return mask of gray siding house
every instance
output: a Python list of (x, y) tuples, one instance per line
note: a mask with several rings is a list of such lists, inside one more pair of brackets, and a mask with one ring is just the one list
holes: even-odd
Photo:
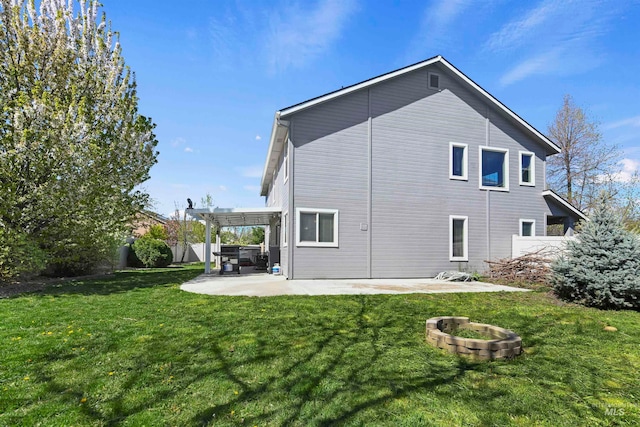
[(267, 229), (267, 239), (273, 251), (279, 249), (279, 259), (283, 274), (291, 279), (328, 278), (393, 278), (432, 277), (442, 270), (485, 271), (487, 260), (510, 257), (512, 235), (545, 236), (549, 225), (559, 224), (562, 231), (571, 234), (576, 221), (585, 218), (582, 213), (545, 187), (545, 164), (547, 156), (558, 153), (560, 148), (440, 56), (427, 60), (286, 108), (276, 112), (261, 185), (261, 195), (266, 196), (266, 206), (280, 209), (281, 217), (272, 219)]

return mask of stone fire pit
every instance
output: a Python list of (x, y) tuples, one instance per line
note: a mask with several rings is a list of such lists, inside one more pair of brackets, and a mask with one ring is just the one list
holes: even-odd
[[(469, 317), (434, 317), (426, 321), (426, 339), (428, 343), (436, 347), (444, 349), (451, 353), (474, 357), (483, 360), (491, 360), (512, 358), (522, 353), (522, 342), (520, 337), (512, 331), (492, 325), (469, 322)], [(478, 339), (455, 336), (456, 332), (464, 329), (471, 330), (487, 336), (493, 339)]]

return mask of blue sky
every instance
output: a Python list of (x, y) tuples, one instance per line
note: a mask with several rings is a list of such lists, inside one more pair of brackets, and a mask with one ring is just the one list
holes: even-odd
[(640, 1), (489, 1), (443, 0), (421, 1), (368, 1), (360, 0), (256, 1), (192, 0), (184, 3), (159, 0), (103, 0), (104, 9), (115, 30), (120, 31), (125, 61), (137, 74), (141, 113), (154, 119), (160, 154), (144, 187), (155, 201), (155, 210), (168, 216), (177, 202), (182, 209), (188, 196), (198, 203), (207, 192), (213, 196), (215, 204), (221, 207), (257, 207), (265, 205), (258, 191), (274, 114), (279, 109), (440, 54), (544, 134), (561, 104), (563, 95), (568, 93), (600, 123), (605, 141), (622, 147), (627, 174), (640, 166)]

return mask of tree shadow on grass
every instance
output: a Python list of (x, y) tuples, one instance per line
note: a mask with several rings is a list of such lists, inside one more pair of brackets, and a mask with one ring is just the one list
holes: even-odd
[[(357, 296), (361, 307), (350, 316), (353, 326), (350, 334), (344, 334), (333, 325), (313, 325), (314, 332), (323, 338), (315, 341), (312, 348), (303, 357), (289, 357), (290, 362), (282, 369), (274, 371), (267, 380), (256, 386), (249, 383), (236, 373), (240, 365), (214, 344), (213, 352), (227, 380), (237, 385), (240, 392), (225, 402), (200, 411), (191, 421), (195, 425), (213, 425), (239, 408), (250, 407), (255, 401), (263, 401), (262, 411), (251, 415), (244, 414), (241, 421), (248, 425), (274, 424), (281, 425), (334, 425), (346, 422), (364, 411), (370, 410), (386, 412), (385, 405), (392, 400), (409, 396), (413, 393), (434, 389), (459, 380), (470, 370), (485, 369), (478, 364), (459, 358), (453, 363), (451, 357), (436, 355), (433, 359), (425, 359), (418, 376), (415, 370), (388, 362), (394, 350), (389, 342), (380, 343), (383, 332), (395, 323), (394, 312), (376, 322), (369, 321), (373, 316), (368, 296)], [(265, 342), (261, 348), (273, 349), (273, 344)], [(276, 357), (284, 357), (285, 349)], [(273, 403), (272, 407), (265, 410), (269, 402)], [(487, 394), (488, 401), (496, 397)], [(244, 360), (242, 366), (253, 362)]]

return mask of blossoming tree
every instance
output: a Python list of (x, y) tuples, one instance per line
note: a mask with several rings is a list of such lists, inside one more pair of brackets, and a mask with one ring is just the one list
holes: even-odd
[[(126, 221), (148, 201), (148, 196), (136, 188), (149, 177), (149, 170), (156, 161), (156, 140), (151, 119), (139, 114), (135, 76), (125, 64), (117, 37), (103, 13), (99, 18), (99, 4), (95, 1), (39, 0), (36, 7), (35, 0), (0, 0), (0, 193), (0, 226), (5, 232), (0, 235), (20, 235), (44, 252), (52, 272), (70, 274), (89, 271), (111, 254), (113, 237), (125, 229)], [(11, 245), (11, 239), (6, 239), (1, 245)]]

